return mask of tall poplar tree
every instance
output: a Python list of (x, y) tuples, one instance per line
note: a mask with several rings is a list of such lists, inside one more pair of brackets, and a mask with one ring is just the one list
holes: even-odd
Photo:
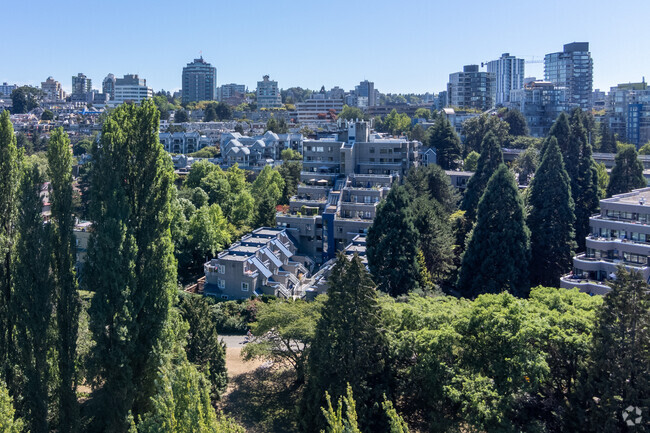
[(91, 176), (91, 213), (95, 227), (90, 240), (84, 283), (95, 292), (90, 310), (90, 326), (96, 344), (92, 359), (95, 386), (103, 388), (98, 394), (94, 429), (105, 431), (126, 431), (129, 411), (136, 417), (147, 410), (153, 393), (159, 354), (155, 348), (160, 346), (164, 324), (169, 314), (170, 302), (176, 283), (176, 266), (170, 232), (173, 171), (171, 160), (158, 140), (159, 113), (152, 101), (144, 101), (141, 106), (126, 104), (116, 108), (104, 124), (100, 141), (93, 146), (93, 172)]
[(51, 136), (47, 153), (51, 192), (52, 273), (56, 294), (57, 350), (60, 381), (58, 385), (59, 431), (64, 432), (75, 431), (78, 418), (78, 412), (76, 392), (76, 354), (80, 301), (77, 291), (77, 282), (75, 272), (76, 248), (73, 230), (75, 221), (73, 213), (72, 156), (69, 139), (63, 129), (59, 127)]
[(615, 165), (611, 172), (609, 183), (607, 189), (607, 198), (617, 194), (625, 193), (637, 188), (647, 187), (647, 183), (643, 174), (643, 166), (638, 157), (637, 151), (633, 145), (623, 145), (620, 149), (615, 158)]
[(409, 205), (410, 198), (404, 186), (394, 185), (387, 197), (379, 206), (372, 226), (368, 229), (367, 240), (367, 254), (369, 267), (381, 290), (393, 296), (404, 294), (418, 287), (419, 266), (417, 261), (418, 247), (418, 233), (414, 225), (414, 219)]
[(6, 382), (10, 388), (13, 383), (9, 357), (13, 349), (13, 341), (12, 337), (13, 323), (10, 309), (13, 286), (12, 270), (14, 257), (15, 226), (17, 212), (18, 188), (20, 181), (20, 170), (22, 154), (16, 147), (16, 141), (8, 110), (4, 110), (0, 115), (0, 368)]
[(17, 223), (18, 238), (16, 247), (15, 284), (15, 292), (12, 302), (12, 309), (15, 315), (16, 342), (17, 360), (22, 370), (25, 380), (20, 393), (24, 401), (25, 419), (32, 433), (48, 433), (49, 378), (48, 352), (50, 348), (50, 326), (53, 309), (53, 287), (50, 272), (50, 258), (49, 225), (45, 225), (41, 216), (43, 206), (40, 194), (43, 178), (37, 166), (34, 165), (26, 169), (21, 182), (20, 193), (20, 204)]
[(374, 285), (360, 258), (356, 255), (350, 260), (340, 253), (329, 277), (328, 299), (324, 303), (317, 326), (314, 340), (311, 345), (308, 363), (309, 380), (301, 402), (301, 421), (306, 432), (318, 432), (325, 427), (325, 420), (321, 412), (321, 407), (326, 406), (325, 392), (336, 397), (345, 395), (348, 382), (355, 396), (360, 425), (364, 431), (385, 431), (380, 424), (382, 415), (379, 407), (373, 403), (383, 400), (382, 396), (388, 392), (388, 345), (385, 333), (381, 329), (380, 309)]
[(517, 296), (526, 296), (529, 288), (528, 270), (530, 254), (530, 233), (525, 223), (523, 202), (513, 175), (504, 164), (501, 164), (489, 181), (485, 192), (479, 203), (476, 225), (471, 232), (467, 248), (463, 256), (457, 288), (464, 297), (475, 297), (483, 293), (499, 293), (505, 290)]
[[(629, 406), (640, 408), (644, 418), (650, 406), (650, 332), (650, 294), (646, 283), (641, 274), (635, 271), (628, 271), (621, 267), (597, 317), (597, 325), (593, 335), (593, 340), (589, 366), (583, 375), (581, 383), (574, 399), (574, 407), (567, 412), (570, 424), (565, 431), (591, 432), (595, 431), (612, 432), (647, 431), (647, 420), (642, 419), (642, 423), (634, 428), (629, 427), (623, 418), (623, 412)], [(639, 416), (634, 409), (627, 417), (633, 421)]]
[(496, 135), (489, 131), (485, 136), (481, 145), (481, 154), (478, 160), (477, 169), (473, 176), (469, 179), (461, 207), (461, 209), (466, 211), (466, 217), (469, 221), (474, 222), (476, 218), (476, 214), (479, 201), (483, 194), (487, 184), (492, 175), (503, 162), (503, 156), (500, 143)]
[(561, 154), (555, 137), (550, 137), (543, 159), (529, 188), (528, 203), (530, 209), (527, 219), (527, 224), (531, 233), (531, 248), (530, 277), (531, 285), (541, 285), (555, 287), (559, 287), (560, 277), (570, 269), (575, 246), (574, 233), (575, 216), (569, 177), (565, 170)]

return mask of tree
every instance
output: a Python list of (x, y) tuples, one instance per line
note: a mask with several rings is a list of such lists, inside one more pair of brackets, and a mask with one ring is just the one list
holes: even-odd
[(463, 201), (461, 205), (461, 209), (466, 211), (466, 218), (473, 223), (476, 217), (476, 213), (479, 201), (485, 191), (488, 181), (503, 161), (503, 156), (498, 138), (489, 131), (485, 136), (481, 148), (481, 154), (478, 160), (476, 172), (472, 176), (468, 182)]
[(269, 359), (276, 363), (287, 365), (294, 369), (296, 373), (296, 383), (301, 384), (305, 381), (307, 354), (314, 337), (316, 324), (319, 319), (322, 306), (322, 298), (314, 302), (277, 300), (259, 304), (256, 316), (256, 321), (250, 326), (254, 337), (246, 346), (242, 353), (244, 359)]
[(530, 209), (527, 219), (527, 224), (531, 233), (530, 243), (531, 247), (530, 274), (531, 286), (540, 285), (554, 287), (559, 287), (560, 277), (571, 268), (573, 253), (576, 245), (574, 238), (575, 234), (574, 229), (575, 218), (573, 201), (570, 188), (570, 181), (566, 172), (556, 139), (551, 137), (542, 161), (529, 187), (528, 202)]
[(52, 111), (45, 109), (47, 110), (44, 110), (41, 116), (41, 120), (45, 121), (49, 121), (54, 120), (54, 115)]
[(599, 151), (603, 153), (616, 153), (616, 138), (613, 132), (609, 128), (606, 121), (602, 121), (600, 129), (600, 146)]
[(467, 155), (467, 156), (464, 161), (463, 168), (466, 171), (474, 172), (477, 170), (478, 162), (480, 155), (479, 153), (473, 150)]
[(418, 287), (418, 279), (419, 273), (417, 261), (417, 233), (409, 203), (409, 195), (403, 186), (394, 185), (387, 197), (378, 207), (372, 226), (368, 229), (367, 240), (367, 253), (369, 269), (377, 282), (379, 289), (393, 296), (404, 294)]
[(428, 133), (420, 123), (418, 123), (413, 127), (409, 133), (409, 139), (411, 140), (418, 141), (421, 143), (427, 143), (429, 139)]
[(529, 133), (528, 125), (527, 124), (526, 119), (520, 111), (516, 109), (506, 109), (504, 114), (501, 117), (502, 120), (506, 122), (509, 126), (508, 131), (511, 136), (527, 136)]
[(49, 226), (44, 224), (41, 214), (43, 205), (40, 195), (40, 189), (44, 179), (36, 166), (27, 167), (21, 181), (20, 192), (21, 197), (17, 225), (18, 236), (16, 250), (17, 259), (15, 266), (15, 291), (12, 303), (12, 309), (15, 316), (17, 363), (21, 367), (25, 380), (20, 393), (25, 400), (25, 414), (30, 431), (36, 433), (48, 433), (49, 378), (48, 352), (51, 347), (50, 334), (50, 322), (53, 310), (53, 290), (50, 272), (50, 255)]
[[(604, 303), (598, 314), (590, 357), (591, 361), (582, 378), (583, 383), (573, 399), (574, 407), (569, 412), (569, 431), (593, 431), (626, 432), (631, 430), (622, 417), (624, 409), (629, 406), (642, 408), (645, 416), (650, 398), (650, 381), (647, 373), (650, 369), (650, 335), (647, 330), (650, 325), (650, 297), (643, 276), (634, 270), (629, 271), (622, 267), (618, 271), (611, 290), (604, 299)], [(630, 414), (632, 421), (638, 416), (635, 412)], [(639, 431), (646, 431), (642, 423)]]
[(206, 122), (213, 122), (219, 119), (218, 118), (218, 117), (215, 109), (213, 105), (211, 104), (205, 109), (204, 113), (204, 117), (203, 121)]
[(22, 86), (13, 90), (11, 94), (12, 104), (12, 112), (15, 114), (22, 114), (30, 111), (39, 106), (39, 100), (42, 95), (42, 91), (37, 88), (29, 86)]
[(177, 123), (186, 123), (190, 121), (189, 116), (186, 110), (182, 109), (179, 109), (175, 111), (174, 118), (174, 122)]
[(340, 253), (329, 277), (328, 290), (328, 297), (323, 306), (309, 354), (309, 380), (300, 405), (301, 419), (305, 431), (316, 432), (324, 427), (323, 419), (319, 416), (325, 403), (324, 392), (337, 396), (345, 394), (348, 384), (356, 397), (360, 425), (363, 430), (372, 431), (381, 431), (381, 414), (374, 402), (381, 401), (382, 397), (388, 390), (387, 340), (385, 334), (381, 329), (377, 296), (373, 283), (360, 258), (356, 255), (350, 260)]
[(607, 188), (607, 197), (632, 191), (633, 189), (645, 187), (647, 183), (643, 174), (643, 164), (638, 160), (638, 155), (633, 145), (625, 145), (620, 148), (616, 155), (614, 168), (612, 169), (611, 174)]
[(287, 204), (289, 203), (289, 199), (297, 193), (297, 187), (300, 182), (300, 175), (303, 166), (302, 161), (290, 160), (285, 160), (278, 170), (284, 182), (280, 203)]
[(389, 132), (394, 135), (400, 135), (405, 133), (409, 131), (411, 127), (411, 120), (407, 114), (403, 113), (399, 114), (394, 108), (383, 120), (383, 127)]
[(430, 200), (434, 200), (441, 205), (447, 214), (451, 214), (456, 210), (459, 199), (459, 195), (455, 187), (451, 185), (450, 178), (440, 166), (432, 164), (425, 167), (421, 166), (411, 168), (408, 172), (404, 184), (411, 197), (425, 197)]
[(253, 226), (257, 227), (275, 227), (276, 223), (276, 204), (275, 200), (271, 196), (267, 194), (262, 197), (257, 203), (257, 208), (255, 214)]
[(429, 146), (436, 149), (438, 164), (445, 170), (456, 168), (457, 164), (456, 161), (461, 158), (462, 148), (460, 139), (448, 119), (444, 114), (440, 113), (435, 120), (433, 127), (429, 128)]
[(476, 224), (470, 235), (466, 251), (463, 256), (457, 289), (466, 297), (474, 297), (482, 293), (499, 293), (505, 290), (517, 296), (526, 296), (529, 288), (528, 269), (530, 254), (530, 233), (525, 223), (523, 204), (513, 174), (502, 163), (489, 180), (486, 190), (479, 203)]
[(302, 157), (301, 153), (295, 150), (291, 149), (283, 149), (281, 153), (281, 158), (283, 162), (292, 161), (302, 161)]
[(650, 155), (650, 141), (648, 141), (640, 148), (638, 153), (641, 155)]
[(226, 246), (231, 243), (230, 230), (227, 221), (223, 214), (219, 205), (215, 204), (203, 206), (196, 211), (189, 221), (187, 236), (193, 251), (193, 256), (195, 261), (200, 261), (207, 256), (215, 257), (215, 254)]
[(214, 399), (219, 399), (221, 394), (225, 391), (228, 379), (225, 361), (225, 348), (218, 336), (216, 326), (211, 314), (210, 303), (202, 296), (189, 295), (182, 298), (179, 307), (180, 312), (183, 318), (188, 324), (187, 342), (185, 349), (188, 360), (202, 373), (209, 378), (211, 385), (211, 394)]
[(465, 147), (465, 153), (473, 150), (482, 152), (482, 145), (486, 136), (490, 131), (495, 137), (500, 145), (507, 141), (509, 129), (509, 124), (495, 115), (485, 114), (471, 118), (463, 122), (463, 133), (465, 137), (464, 143)]
[(16, 148), (16, 140), (8, 111), (4, 110), (0, 115), (0, 214), (2, 218), (0, 222), (0, 365), (6, 383), (13, 386), (12, 369), (10, 363), (10, 355), (13, 349), (13, 317), (10, 311), (12, 299), (14, 279), (12, 274), (15, 248), (15, 228), (18, 205), (18, 187), (20, 183), (22, 153)]
[(202, 180), (208, 176), (212, 172), (217, 171), (221, 171), (220, 167), (206, 160), (201, 160), (193, 164), (184, 182), (184, 186), (188, 188), (195, 188), (200, 186)]
[(275, 206), (281, 199), (284, 186), (284, 181), (280, 173), (267, 165), (261, 171), (251, 186), (251, 193), (255, 199), (259, 202), (266, 196), (270, 197)]
[(75, 431), (78, 418), (76, 391), (76, 356), (80, 302), (77, 292), (77, 281), (75, 273), (76, 253), (75, 238), (73, 232), (75, 221), (73, 212), (72, 157), (68, 136), (61, 127), (52, 133), (48, 150), (48, 172), (50, 180), (52, 248), (52, 274), (56, 296), (57, 349), (59, 376), (58, 402), (59, 406), (59, 430), (63, 432)]
[(356, 119), (362, 120), (366, 118), (365, 114), (363, 112), (360, 108), (356, 107), (352, 107), (347, 105), (344, 105), (341, 111), (338, 116), (338, 118), (346, 120), (358, 120)]
[(606, 197), (606, 192), (609, 182), (609, 175), (606, 167), (604, 163), (597, 163), (596, 167), (598, 179), (598, 199), (602, 199)]
[(288, 126), (285, 119), (281, 117), (278, 121), (272, 116), (267, 122), (266, 130), (279, 134), (284, 133), (288, 133)]
[[(549, 137), (552, 136), (556, 138), (561, 153), (565, 162), (565, 167), (568, 173), (575, 170), (575, 167), (567, 167), (567, 153), (569, 148), (569, 144), (571, 129), (569, 123), (569, 118), (565, 111), (562, 111), (551, 127), (549, 133)], [(543, 156), (545, 145), (540, 152), (540, 157)], [(572, 179), (574, 178), (569, 174)]]
[(0, 381), (0, 428), (3, 433), (19, 433), (23, 432), (23, 423), (21, 419), (15, 417), (15, 411), (12, 399), (7, 390), (6, 386)]
[(91, 178), (91, 216), (94, 223), (89, 245), (84, 280), (86, 287), (95, 291), (90, 308), (90, 326), (95, 344), (91, 358), (90, 372), (96, 389), (101, 384), (94, 400), (96, 407), (93, 429), (104, 431), (126, 431), (129, 411), (136, 417), (145, 412), (151, 403), (150, 398), (154, 391), (154, 381), (160, 353), (155, 350), (163, 337), (163, 326), (167, 321), (171, 296), (176, 286), (176, 267), (170, 233), (173, 172), (171, 161), (158, 140), (159, 114), (152, 101), (144, 101), (142, 105), (124, 104), (115, 109), (103, 125), (100, 143), (93, 145), (93, 166)]
[(432, 119), (431, 118), (432, 114), (430, 109), (425, 108), (417, 108), (414, 114), (415, 119), (416, 118), (422, 118), (426, 120)]
[(513, 165), (513, 169), (518, 177), (518, 183), (521, 185), (526, 185), (537, 170), (540, 161), (538, 151), (534, 148), (528, 148), (518, 156)]

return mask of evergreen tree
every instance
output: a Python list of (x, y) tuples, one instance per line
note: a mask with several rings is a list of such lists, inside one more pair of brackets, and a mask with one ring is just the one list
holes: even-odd
[(561, 154), (555, 137), (550, 137), (543, 159), (532, 181), (529, 189), (528, 202), (530, 209), (527, 219), (527, 224), (531, 233), (531, 248), (530, 277), (531, 285), (541, 285), (555, 287), (559, 287), (560, 277), (570, 269), (575, 246), (574, 233), (575, 214), (569, 178), (565, 170)]
[(96, 386), (102, 385), (101, 392), (97, 393), (95, 418), (93, 428), (98, 431), (124, 431), (128, 426), (128, 414), (131, 409), (134, 416), (144, 413), (150, 404), (159, 352), (154, 349), (161, 343), (163, 326), (168, 316), (170, 297), (176, 286), (176, 266), (170, 234), (173, 171), (171, 161), (158, 140), (159, 114), (152, 101), (144, 101), (142, 105), (124, 104), (113, 111), (103, 126), (100, 143), (93, 147), (93, 170), (91, 182), (93, 231), (89, 245), (85, 281), (88, 288), (95, 291), (90, 310), (90, 327), (96, 344), (92, 358), (92, 371)]
[(219, 339), (216, 324), (213, 320), (209, 302), (203, 296), (187, 296), (182, 299), (179, 308), (183, 318), (189, 324), (189, 329), (185, 348), (188, 360), (196, 366), (199, 371), (207, 376), (211, 383), (211, 393), (214, 399), (218, 399), (221, 393), (225, 390), (227, 383), (227, 374), (225, 362), (225, 348)]
[[(569, 147), (569, 143), (571, 130), (568, 115), (563, 110), (560, 114), (551, 127), (549, 133), (549, 137), (552, 136), (556, 138), (561, 153), (566, 164), (566, 158)], [(545, 150), (545, 144), (540, 153), (540, 158), (542, 158)], [(569, 168), (566, 166), (567, 172), (569, 172)]]
[(503, 156), (500, 144), (496, 136), (491, 131), (486, 134), (481, 146), (481, 154), (479, 158), (476, 171), (468, 182), (462, 204), (461, 209), (466, 211), (466, 217), (469, 221), (474, 222), (476, 218), (476, 214), (479, 201), (485, 190), (488, 181), (503, 161)]
[(59, 127), (51, 136), (47, 154), (51, 189), (52, 273), (56, 295), (57, 346), (58, 364), (60, 380), (58, 387), (59, 419), (59, 431), (68, 432), (76, 430), (78, 414), (76, 391), (76, 352), (80, 303), (77, 291), (77, 282), (75, 274), (76, 247), (73, 231), (75, 220), (73, 213), (72, 161), (69, 139), (63, 129)]
[(43, 204), (40, 195), (40, 190), (43, 180), (37, 166), (33, 165), (25, 171), (21, 182), (20, 193), (21, 197), (17, 225), (18, 236), (16, 250), (15, 277), (15, 291), (12, 303), (12, 307), (16, 320), (16, 341), (17, 359), (25, 379), (20, 393), (24, 400), (25, 417), (30, 431), (34, 433), (48, 433), (49, 377), (48, 352), (50, 348), (50, 322), (53, 310), (53, 290), (50, 272), (50, 246), (48, 229), (50, 225), (45, 225), (41, 216)]
[(456, 210), (459, 199), (459, 195), (456, 188), (453, 187), (449, 177), (439, 165), (431, 164), (425, 167), (421, 166), (411, 168), (405, 178), (404, 185), (411, 197), (416, 198), (421, 196), (439, 203), (443, 208), (446, 213), (452, 213)]
[(404, 294), (418, 287), (418, 277), (419, 273), (417, 261), (418, 237), (409, 203), (409, 198), (408, 194), (403, 186), (394, 185), (387, 197), (378, 207), (374, 221), (367, 234), (367, 254), (369, 267), (381, 290), (393, 296)]
[(19, 433), (23, 432), (23, 421), (19, 418), (15, 418), (15, 410), (13, 406), (13, 401), (6, 387), (2, 381), (0, 381), (0, 430), (4, 433)]
[(324, 392), (337, 396), (345, 395), (348, 383), (356, 398), (360, 426), (363, 431), (381, 431), (381, 421), (382, 415), (376, 402), (381, 401), (383, 394), (387, 393), (388, 379), (387, 350), (387, 338), (381, 327), (380, 311), (377, 296), (373, 283), (360, 258), (356, 255), (350, 260), (340, 253), (329, 277), (328, 297), (323, 306), (320, 319), (317, 324), (315, 338), (311, 345), (308, 362), (309, 380), (301, 402), (301, 421), (306, 432), (319, 432), (324, 426), (324, 420), (321, 414), (321, 407), (325, 406)]
[[(640, 273), (620, 268), (611, 290), (604, 299), (604, 303), (598, 315), (596, 328), (594, 332), (589, 366), (582, 379), (582, 384), (574, 399), (574, 407), (568, 412), (569, 420), (568, 430), (590, 432), (594, 431), (613, 432), (648, 431), (646, 419), (634, 429), (628, 426), (623, 419), (623, 412), (628, 406), (639, 407), (645, 418), (650, 408), (650, 336), (650, 296), (647, 285)], [(632, 421), (639, 416), (633, 411), (629, 416)]]
[(13, 340), (12, 336), (13, 322), (10, 308), (13, 289), (13, 279), (12, 272), (14, 256), (15, 229), (17, 210), (18, 191), (22, 153), (16, 148), (16, 140), (8, 111), (4, 110), (0, 115), (0, 213), (1, 217), (0, 222), (0, 367), (6, 383), (11, 386), (13, 382), (12, 377), (12, 370), (9, 359), (13, 348)]
[(607, 197), (632, 191), (633, 189), (645, 187), (647, 183), (643, 174), (643, 164), (638, 160), (638, 155), (633, 145), (623, 145), (616, 155), (614, 168), (612, 169), (607, 191)]
[(422, 196), (412, 201), (411, 206), (415, 227), (417, 231), (419, 244), (419, 252), (424, 260), (425, 267), (423, 270), (419, 261), (420, 273), (426, 272), (431, 276), (435, 284), (440, 284), (448, 278), (455, 267), (453, 263), (453, 250), (454, 240), (448, 216), (437, 202)]
[(609, 128), (606, 121), (601, 122), (600, 134), (601, 138), (599, 151), (602, 153), (616, 153), (617, 147), (616, 138), (613, 132)]
[(266, 193), (260, 200), (255, 214), (254, 223), (254, 227), (275, 227), (276, 223), (276, 202), (272, 196)]
[(466, 251), (463, 256), (458, 285), (459, 291), (466, 297), (474, 297), (482, 293), (497, 293), (508, 291), (517, 296), (525, 296), (529, 290), (528, 269), (530, 254), (530, 234), (524, 220), (523, 202), (513, 175), (503, 163), (490, 179), (485, 192), (479, 203), (476, 224), (470, 235)]
[(502, 116), (502, 120), (508, 123), (509, 127), (508, 131), (511, 136), (527, 136), (529, 133), (527, 122), (525, 116), (517, 109), (506, 109), (505, 113)]
[[(576, 227), (575, 231), (576, 241), (578, 245), (577, 251), (584, 251), (585, 245), (585, 239), (589, 232), (589, 218), (597, 211), (599, 203), (598, 196), (598, 173), (596, 165), (592, 157), (592, 149), (588, 141), (585, 128), (582, 124), (582, 112), (578, 109), (574, 111), (571, 120), (571, 136), (570, 143), (571, 147), (578, 147), (577, 171), (574, 178), (567, 168), (571, 181), (571, 189), (575, 205)], [(573, 155), (573, 150), (569, 155)]]
[(505, 143), (508, 138), (509, 130), (509, 124), (496, 116), (484, 113), (479, 116), (470, 118), (463, 122), (462, 126), (463, 130), (464, 139), (463, 143), (465, 147), (464, 154), (465, 155), (472, 150), (482, 153), (483, 142), (488, 133), (491, 133), (497, 137), (497, 141), (501, 144)]
[(447, 117), (441, 112), (434, 121), (434, 126), (429, 129), (429, 146), (436, 150), (437, 163), (445, 170), (456, 168), (456, 161), (461, 158), (462, 151), (462, 147), (460, 139)]

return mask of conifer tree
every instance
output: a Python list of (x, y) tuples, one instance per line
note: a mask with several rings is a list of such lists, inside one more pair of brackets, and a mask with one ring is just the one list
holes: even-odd
[(528, 202), (530, 209), (527, 219), (527, 224), (531, 233), (531, 248), (530, 277), (531, 285), (541, 285), (555, 287), (559, 287), (560, 277), (570, 269), (573, 253), (575, 247), (574, 232), (575, 215), (569, 177), (565, 170), (561, 154), (555, 137), (550, 137), (543, 159), (529, 188)]
[(15, 281), (15, 291), (12, 303), (12, 307), (16, 320), (16, 340), (17, 360), (25, 377), (24, 385), (20, 391), (25, 404), (24, 411), (29, 430), (34, 433), (48, 433), (49, 377), (48, 352), (50, 348), (50, 325), (53, 309), (53, 288), (50, 272), (50, 244), (48, 236), (49, 225), (45, 225), (41, 216), (43, 204), (40, 195), (40, 190), (43, 180), (37, 166), (33, 165), (25, 171), (21, 182), (20, 195), (20, 204), (17, 225), (18, 236), (16, 248)]
[(571, 136), (570, 143), (577, 143), (578, 149), (578, 155), (576, 177), (571, 177), (571, 172), (567, 170), (571, 179), (571, 189), (575, 206), (576, 226), (575, 233), (577, 245), (577, 251), (584, 251), (585, 245), (585, 239), (589, 232), (589, 218), (597, 211), (599, 203), (598, 194), (598, 173), (596, 165), (592, 157), (592, 148), (588, 141), (586, 131), (582, 123), (582, 115), (580, 110), (576, 109), (573, 114), (571, 120)]
[(439, 113), (434, 122), (434, 126), (429, 129), (430, 133), (429, 138), (429, 146), (436, 149), (437, 163), (445, 170), (456, 168), (456, 161), (461, 157), (462, 151), (462, 145), (459, 137), (448, 119), (443, 113)]
[[(551, 127), (549, 133), (549, 137), (552, 136), (556, 138), (559, 148), (564, 160), (566, 161), (567, 153), (569, 149), (569, 143), (571, 130), (569, 122), (569, 117), (566, 112), (562, 111)], [(545, 150), (545, 144), (540, 153), (540, 158), (542, 158)], [(569, 172), (568, 167), (566, 172)]]
[(625, 145), (620, 148), (615, 158), (615, 165), (611, 172), (609, 183), (607, 189), (607, 196), (610, 197), (617, 194), (625, 193), (637, 188), (645, 187), (647, 183), (643, 174), (643, 166), (639, 160), (637, 152), (633, 145)]
[(408, 194), (403, 186), (394, 185), (387, 197), (378, 207), (375, 219), (368, 231), (367, 240), (367, 252), (369, 268), (378, 284), (380, 289), (394, 297), (406, 293), (418, 287), (419, 272), (417, 263), (418, 237), (409, 203), (409, 198)]
[(19, 418), (15, 418), (15, 410), (13, 405), (13, 401), (6, 387), (2, 381), (0, 381), (0, 428), (3, 433), (19, 433), (23, 432), (23, 421)]
[(14, 257), (15, 227), (17, 211), (18, 189), (20, 181), (20, 170), (22, 154), (16, 147), (16, 141), (8, 110), (4, 110), (0, 115), (0, 267), (0, 368), (8, 386), (12, 385), (12, 371), (9, 358), (13, 349), (13, 341), (12, 337), (13, 323), (10, 307), (13, 290), (13, 279), (12, 272)]
[(481, 154), (479, 158), (476, 171), (468, 182), (462, 204), (461, 209), (466, 211), (466, 217), (470, 222), (474, 222), (476, 218), (476, 213), (479, 201), (485, 190), (487, 184), (492, 175), (503, 162), (503, 156), (500, 144), (496, 136), (490, 130), (485, 136), (481, 145)]
[(613, 132), (609, 128), (606, 121), (602, 121), (600, 131), (601, 138), (599, 151), (602, 153), (616, 153), (617, 148), (616, 138)]
[(84, 281), (88, 288), (95, 291), (90, 310), (90, 327), (96, 344), (92, 358), (92, 370), (96, 386), (103, 386), (96, 401), (96, 413), (93, 428), (98, 431), (124, 431), (128, 426), (128, 414), (131, 409), (135, 418), (147, 410), (153, 392), (159, 353), (154, 349), (161, 343), (163, 326), (168, 316), (170, 301), (176, 282), (176, 266), (170, 232), (173, 167), (158, 139), (159, 114), (152, 101), (144, 101), (141, 106), (126, 103), (114, 110), (104, 124), (100, 142), (93, 147), (93, 171), (91, 181), (93, 232), (90, 240)]
[(482, 293), (499, 293), (506, 290), (517, 296), (525, 296), (529, 288), (528, 270), (530, 253), (530, 234), (524, 220), (523, 202), (513, 175), (503, 163), (490, 179), (484, 194), (479, 203), (476, 225), (470, 234), (468, 245), (463, 257), (458, 284), (458, 289), (464, 297), (475, 297)]
[[(568, 413), (570, 421), (567, 431), (584, 431), (623, 432), (634, 431), (623, 419), (623, 412), (628, 406), (639, 407), (645, 416), (650, 408), (650, 355), (650, 296), (647, 285), (641, 274), (635, 271), (628, 271), (621, 267), (597, 317), (597, 325), (593, 335), (593, 340), (589, 366), (582, 378), (582, 382), (574, 399), (574, 407)], [(638, 431), (647, 431), (647, 424), (636, 425)], [(627, 415), (633, 420), (639, 416), (634, 412)]]
[(58, 365), (60, 380), (58, 385), (59, 431), (68, 432), (76, 430), (78, 414), (76, 391), (76, 353), (80, 302), (77, 291), (77, 282), (75, 272), (76, 249), (73, 231), (75, 219), (73, 213), (72, 158), (69, 139), (63, 129), (59, 128), (51, 136), (47, 153), (51, 192), (51, 204), (52, 275), (55, 286), (56, 298), (57, 345)]
[(324, 397), (325, 391), (333, 396), (345, 396), (348, 382), (356, 399), (359, 421), (362, 431), (381, 431), (381, 414), (378, 406), (373, 403), (382, 401), (383, 394), (387, 393), (388, 380), (387, 351), (387, 339), (381, 328), (380, 312), (377, 296), (373, 283), (360, 258), (356, 255), (350, 260), (340, 253), (329, 277), (328, 298), (324, 304), (311, 347), (308, 362), (309, 380), (301, 402), (301, 421), (306, 432), (318, 432), (326, 425), (320, 409), (327, 404)]

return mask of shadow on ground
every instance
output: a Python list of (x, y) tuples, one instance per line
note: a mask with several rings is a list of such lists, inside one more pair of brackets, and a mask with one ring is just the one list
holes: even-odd
[(295, 373), (288, 369), (267, 369), (259, 368), (254, 371), (238, 375), (233, 378), (229, 387), (229, 391), (224, 397), (220, 405), (225, 414), (234, 418), (245, 427), (248, 432), (255, 433), (287, 433), (298, 432), (297, 423), (297, 410), (300, 388), (295, 386)]

